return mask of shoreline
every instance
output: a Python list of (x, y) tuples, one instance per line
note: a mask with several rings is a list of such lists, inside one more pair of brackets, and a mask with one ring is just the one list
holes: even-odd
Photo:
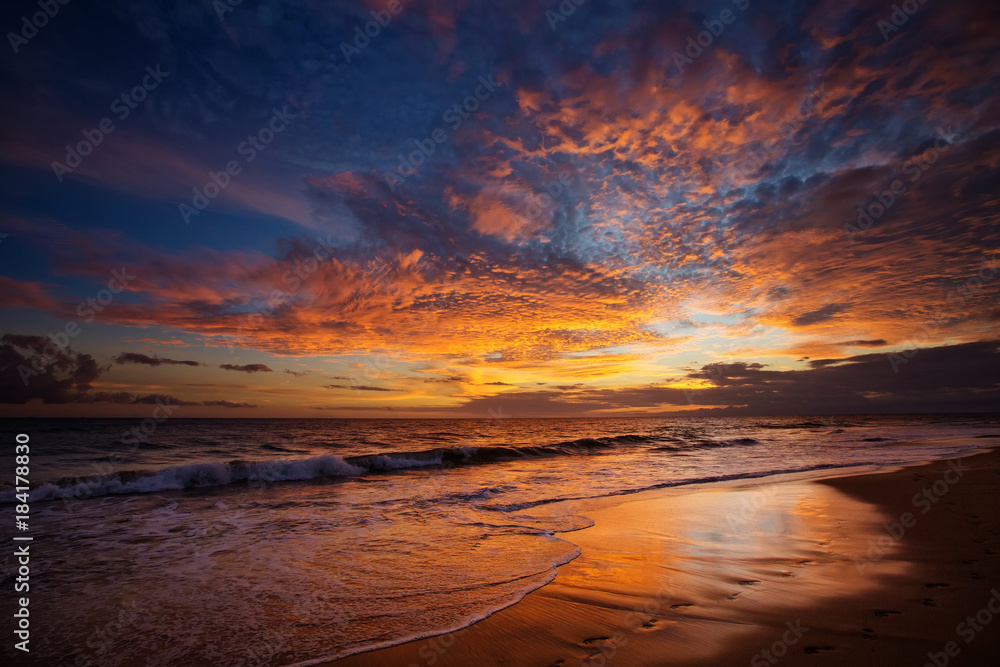
[[(987, 508), (1000, 493), (982, 481), (1000, 476), (1000, 452), (982, 448), (961, 457), (881, 468), (844, 469), (707, 483), (696, 488), (667, 487), (580, 503), (595, 525), (572, 534), (581, 556), (559, 567), (554, 579), (515, 603), (463, 629), (365, 651), (335, 660), (310, 660), (307, 664), (344, 666), (387, 665), (554, 665), (777, 664), (776, 649), (783, 664), (856, 664), (861, 660), (890, 665), (904, 658), (923, 665), (931, 651), (957, 650), (959, 656), (1000, 656), (1000, 618), (992, 634), (984, 627), (969, 646), (953, 632), (962, 608), (975, 615), (1000, 583), (1000, 567), (990, 554), (975, 553), (977, 547), (996, 553), (1000, 522)], [(948, 530), (944, 517), (971, 505), (969, 524)], [(933, 503), (926, 498), (913, 505), (922, 481), (945, 493)], [(968, 463), (971, 472), (957, 476), (948, 461)], [(948, 547), (932, 548), (942, 534), (948, 536)], [(899, 537), (887, 535), (887, 523)], [(955, 624), (944, 617), (951, 610)], [(914, 621), (923, 629), (913, 633)]]

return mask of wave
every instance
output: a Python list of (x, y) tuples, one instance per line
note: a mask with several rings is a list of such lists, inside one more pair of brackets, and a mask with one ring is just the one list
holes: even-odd
[[(80, 478), (67, 478), (45, 484), (30, 492), (31, 501), (57, 500), (67, 498), (84, 499), (116, 494), (137, 494), (205, 487), (221, 486), (243, 482), (267, 482), (305, 480), (323, 477), (355, 475), (365, 473), (366, 469), (353, 465), (335, 454), (301, 459), (288, 459), (199, 463), (180, 465), (152, 471), (123, 471), (111, 474)], [(14, 502), (14, 491), (0, 492), (0, 502)]]
[(758, 428), (780, 430), (791, 429), (818, 428), (833, 426), (844, 426), (841, 424), (837, 424), (816, 422), (806, 421), (808, 422), (788, 423), (764, 423), (754, 425)]
[[(397, 452), (343, 457), (331, 454), (306, 458), (286, 458), (251, 461), (207, 462), (178, 465), (156, 470), (120, 471), (112, 474), (62, 479), (44, 484), (30, 493), (31, 501), (59, 500), (67, 498), (86, 499), (110, 495), (150, 493), (245, 483), (299, 481), (331, 477), (343, 477), (390, 471), (431, 467), (453, 467), (463, 465), (487, 464), (521, 459), (593, 454), (623, 446), (663, 443), (667, 438), (628, 434), (596, 438), (583, 438), (549, 445), (527, 446), (452, 447), (413, 452)], [(655, 451), (682, 451), (710, 447), (723, 447), (758, 444), (752, 437), (725, 441), (667, 445), (648, 449)], [(16, 502), (14, 490), (9, 487), (0, 491), (0, 503)], [(265, 445), (269, 450), (290, 451), (279, 446)]]
[(716, 448), (756, 445), (760, 443), (757, 440), (747, 437), (721, 441), (704, 440), (689, 444), (675, 445), (663, 445), (652, 448), (652, 451), (667, 452), (676, 452), (681, 453), (689, 451)]

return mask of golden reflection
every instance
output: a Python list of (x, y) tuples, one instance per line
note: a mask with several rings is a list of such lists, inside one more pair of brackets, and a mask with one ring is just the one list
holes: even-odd
[[(785, 624), (827, 608), (833, 600), (877, 588), (883, 577), (901, 573), (908, 565), (891, 558), (892, 547), (876, 562), (864, 561), (872, 542), (882, 536), (881, 526), (887, 519), (875, 507), (822, 484), (796, 481), (734, 488), (711, 488), (693, 492), (648, 492), (614, 508), (607, 499), (573, 508), (597, 522), (593, 528), (563, 536), (582, 547), (582, 556), (561, 569), (554, 583), (537, 592), (539, 596), (600, 608), (614, 634), (615, 664), (661, 664), (663, 655), (671, 655), (671, 664), (710, 659), (714, 652), (771, 625), (779, 637)], [(595, 648), (592, 659), (602, 653)]]

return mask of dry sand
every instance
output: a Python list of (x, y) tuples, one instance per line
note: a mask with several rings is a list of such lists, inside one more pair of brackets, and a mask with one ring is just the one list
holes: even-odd
[(337, 660), (336, 666), (565, 665), (914, 665), (995, 665), (1000, 657), (1000, 612), (1000, 577), (1000, 451), (944, 462), (820, 480), (791, 476), (755, 483), (648, 492), (593, 502), (576, 508), (597, 523), (591, 528), (562, 536), (582, 548), (581, 557), (560, 568), (554, 581), (507, 608), (465, 630)]

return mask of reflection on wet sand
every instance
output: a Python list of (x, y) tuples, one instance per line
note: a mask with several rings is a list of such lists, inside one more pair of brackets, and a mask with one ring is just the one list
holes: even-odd
[[(571, 509), (595, 520), (594, 527), (560, 536), (581, 546), (582, 556), (562, 567), (554, 581), (513, 606), (460, 633), (350, 658), (337, 664), (478, 665), (545, 664), (622, 665), (707, 664), (737, 643), (745, 645), (747, 662), (760, 650), (793, 638), (782, 650), (802, 654), (806, 647), (808, 616), (846, 597), (879, 587), (882, 578), (904, 572), (910, 565), (886, 555), (873, 571), (860, 572), (853, 559), (863, 557), (888, 517), (874, 506), (825, 485), (799, 479), (763, 485), (706, 487), (695, 491), (663, 490), (646, 492), (629, 497), (577, 503)], [(566, 512), (566, 506), (536, 507), (537, 514)]]
[[(761, 628), (773, 627), (773, 637), (778, 640), (802, 614), (879, 584), (878, 578), (861, 574), (853, 559), (863, 557), (886, 518), (876, 507), (827, 486), (805, 482), (789, 482), (747, 487), (707, 489), (695, 493), (659, 494), (620, 505), (585, 512), (597, 522), (594, 528), (567, 537), (581, 546), (583, 556), (561, 569), (555, 581), (535, 595), (602, 610), (610, 623), (608, 631), (584, 643), (586, 654), (572, 658), (596, 664), (613, 657), (622, 664), (644, 664), (669, 654), (671, 663), (682, 664), (707, 659), (737, 639), (761, 633)], [(905, 570), (907, 563), (886, 558), (880, 573), (891, 574)]]

